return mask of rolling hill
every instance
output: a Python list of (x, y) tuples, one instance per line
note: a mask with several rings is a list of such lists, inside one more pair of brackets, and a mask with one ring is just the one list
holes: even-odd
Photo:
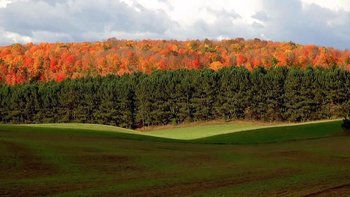
[[(60, 125), (0, 125), (0, 196), (101, 196), (218, 196), (236, 196), (287, 195), (298, 196), (309, 195), (340, 196), (350, 193), (349, 143), (350, 138), (341, 132), (338, 121), (327, 122), (290, 126), (279, 126), (212, 136), (210, 129), (216, 127), (221, 129), (224, 125), (208, 125), (207, 137), (189, 140), (172, 139), (163, 137), (150, 136), (161, 131), (145, 133), (106, 126), (96, 125), (64, 124)], [(194, 127), (195, 132), (201, 127)], [(184, 130), (180, 127), (179, 132)]]

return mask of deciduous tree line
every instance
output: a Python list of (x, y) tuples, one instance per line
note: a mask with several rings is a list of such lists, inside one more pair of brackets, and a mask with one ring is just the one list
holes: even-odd
[(302, 45), (291, 42), (275, 42), (256, 39), (248, 40), (238, 38), (220, 41), (212, 40), (190, 40), (186, 41), (166, 40), (121, 40), (111, 39), (101, 42), (66, 43), (16, 44), (8, 46), (0, 46), (0, 83), (14, 85), (38, 81), (42, 82), (55, 81), (61, 82), (66, 79), (72, 79), (99, 76), (105, 76), (110, 74), (119, 75), (141, 72), (149, 74), (156, 70), (198, 69), (207, 68), (218, 70), (224, 67), (235, 66), (242, 66), (250, 70), (260, 66), (267, 68), (278, 66), (299, 67), (304, 69), (309, 66), (316, 67), (331, 68), (335, 66), (350, 71), (350, 52), (346, 50), (338, 50), (333, 48), (310, 45)]
[(344, 117), (348, 112), (350, 101), (350, 72), (337, 68), (328, 69), (318, 68), (309, 68), (305, 69), (280, 67), (268, 68), (258, 67), (251, 71), (243, 67), (225, 67), (216, 72), (210, 69), (190, 70), (156, 71), (149, 75), (141, 73), (128, 74), (120, 76), (111, 75), (104, 77), (69, 79), (62, 82), (33, 83), (11, 86), (4, 84), (0, 85), (0, 123), (49, 123), (72, 122), (97, 123), (132, 128), (154, 125), (177, 124), (193, 121), (204, 121), (216, 119), (239, 119), (273, 121), (290, 121), (297, 122), (324, 119), (336, 117)]

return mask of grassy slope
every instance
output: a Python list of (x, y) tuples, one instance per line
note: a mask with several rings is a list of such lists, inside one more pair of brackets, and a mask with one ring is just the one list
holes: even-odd
[[(138, 135), (151, 136), (161, 138), (166, 138), (180, 140), (200, 141), (201, 138), (209, 138), (218, 139), (214, 136), (221, 138), (223, 138), (219, 136), (227, 136), (234, 135), (234, 133), (243, 131), (264, 129), (260, 131), (263, 132), (268, 128), (274, 128), (278, 127), (278, 129), (271, 129), (277, 132), (282, 129), (279, 127), (302, 126), (297, 128), (303, 128), (303, 124), (304, 125), (333, 122), (338, 125), (339, 120), (329, 120), (325, 121), (319, 121), (294, 124), (296, 123), (288, 124), (270, 124), (258, 122), (237, 121), (231, 122), (191, 124), (170, 128), (157, 128), (145, 131), (138, 131), (111, 126), (94, 124), (69, 123), (49, 124), (36, 124), (20, 125), (27, 128), (60, 129), (86, 130), (98, 132), (109, 132), (122, 133), (119, 135), (129, 136), (125, 134), (133, 134)], [(143, 138), (142, 136), (138, 136), (137, 138)], [(13, 125), (7, 125), (9, 128)], [(213, 142), (217, 143), (214, 139)], [(243, 135), (247, 135), (244, 132)]]
[(279, 126), (268, 128), (257, 129), (244, 132), (239, 132), (224, 134), (202, 138), (194, 140), (195, 142), (204, 143), (232, 144), (246, 144), (265, 143), (280, 142), (285, 141), (298, 140), (320, 138), (343, 134), (343, 130), (340, 126), (342, 121), (331, 121), (329, 122), (312, 123), (308, 124), (287, 126)]
[[(337, 196), (349, 192), (350, 165), (350, 136), (331, 136), (339, 133), (339, 122), (330, 122), (317, 124), (250, 131), (201, 139), (204, 143), (233, 142), (246, 143), (246, 145), (229, 145), (178, 143), (182, 141), (125, 133), (78, 129), (33, 127), (0, 125), (0, 196), (32, 196), (45, 195), (66, 196), (190, 196), (260, 196), (282, 195), (299, 196), (319, 192), (338, 192)], [(319, 138), (319, 139), (283, 142), (282, 141), (307, 138)], [(248, 144), (250, 143), (277, 142), (268, 144)]]
[[(134, 140), (149, 141), (172, 142), (182, 142), (182, 140), (178, 140), (172, 139), (153, 136), (145, 135), (141, 133), (137, 133), (132, 130), (125, 129), (117, 127), (106, 126), (102, 125), (92, 125), (74, 124), (51, 124), (46, 126), (45, 124), (41, 125), (12, 125), (6, 124), (8, 125), (0, 125), (0, 131), (6, 132), (21, 133), (35, 134), (40, 135), (46, 133), (65, 136), (96, 136), (107, 137), (117, 139), (125, 139)], [(79, 125), (83, 125), (80, 128)]]
[(161, 129), (156, 129), (146, 132), (142, 131), (138, 131), (111, 126), (94, 124), (67, 123), (51, 124), (36, 124), (20, 125), (27, 127), (43, 128), (70, 129), (79, 129), (99, 131), (105, 131), (112, 132), (125, 133), (139, 135), (151, 136), (164, 138), (184, 140), (189, 140), (194, 139), (216, 135), (229, 133), (266, 127), (266, 124), (249, 122), (232, 122), (228, 123), (219, 123), (199, 125), (187, 125), (184, 127), (180, 127)]
[(191, 124), (183, 126), (177, 126), (173, 128), (168, 128), (152, 129), (144, 134), (148, 135), (173, 139), (189, 140), (193, 140), (220, 135), (228, 134), (232, 134), (237, 132), (255, 130), (263, 129), (260, 131), (264, 132), (264, 130), (268, 128), (296, 126), (301, 126), (305, 125), (323, 123), (334, 122), (338, 122), (341, 120), (322, 120), (320, 121), (314, 121), (302, 123), (275, 123), (271, 124), (260, 122), (236, 121), (230, 122), (212, 123), (208, 123), (196, 125), (197, 124)]
[(211, 136), (222, 134), (231, 133), (241, 131), (256, 129), (266, 127), (266, 124), (250, 122), (230, 122), (226, 123), (219, 123), (199, 125), (190, 125), (182, 127), (169, 128), (152, 130), (145, 133), (148, 135), (161, 137), (175, 139), (180, 139), (189, 140), (201, 138)]
[(59, 128), (78, 129), (85, 129), (99, 131), (122, 132), (123, 133), (135, 133), (135, 131), (130, 129), (126, 129), (124, 128), (111, 126), (107, 125), (95, 124), (75, 123), (53, 123), (51, 124), (23, 124), (22, 126), (32, 127), (43, 128)]

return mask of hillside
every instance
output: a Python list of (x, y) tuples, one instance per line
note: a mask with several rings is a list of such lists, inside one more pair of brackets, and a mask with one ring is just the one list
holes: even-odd
[(111, 39), (102, 42), (84, 43), (48, 43), (34, 44), (30, 43), (25, 45), (17, 44), (0, 47), (0, 83), (12, 84), (19, 84), (36, 81), (46, 82), (51, 80), (60, 81), (69, 78), (79, 78), (89, 76), (105, 76), (109, 74), (122, 75), (126, 73), (142, 72), (149, 73), (158, 70), (191, 69), (210, 68), (214, 70), (229, 66), (242, 66), (250, 70), (258, 66), (269, 68), (275, 66), (294, 66), (304, 68), (310, 66), (328, 68), (335, 66), (346, 69), (350, 69), (350, 53), (332, 48), (328, 48), (311, 45), (302, 45), (291, 42), (286, 43), (258, 40), (246, 40), (240, 38), (220, 41), (208, 40), (201, 41), (197, 40), (186, 41), (166, 40), (144, 40), (140, 41)]
[(340, 121), (295, 126), (267, 128), (250, 131), (246, 131), (197, 140), (184, 141), (133, 134), (124, 129), (93, 125), (28, 125), (24, 126), (14, 125), (0, 125), (0, 196), (165, 196), (273, 196), (287, 194), (293, 196), (320, 195), (329, 196), (346, 196), (350, 191), (349, 185), (350, 171), (349, 164), (350, 160), (349, 136), (344, 136), (339, 126)]
[(135, 130), (112, 126), (97, 124), (67, 123), (43, 124), (0, 124), (0, 129), (7, 131), (16, 132), (17, 130), (29, 132), (52, 132), (71, 135), (75, 133), (78, 135), (85, 134), (107, 136), (126, 139), (153, 141), (162, 141), (198, 143), (229, 144), (246, 144), (278, 142), (286, 141), (299, 140), (327, 137), (342, 134), (341, 120), (323, 120), (321, 121), (313, 121), (302, 123), (274, 123), (272, 124), (260, 122), (239, 121), (225, 122), (210, 122), (185, 124), (180, 126), (174, 126), (171, 128), (156, 127), (145, 130), (141, 129)]

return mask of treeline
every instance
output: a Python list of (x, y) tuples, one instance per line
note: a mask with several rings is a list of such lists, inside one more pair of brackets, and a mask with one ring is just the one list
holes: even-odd
[(350, 71), (350, 52), (346, 50), (338, 50), (333, 48), (310, 45), (302, 45), (291, 42), (275, 42), (256, 39), (248, 40), (238, 38), (220, 41), (214, 40), (190, 40), (186, 41), (166, 40), (123, 40), (111, 39), (101, 42), (67, 43), (47, 43), (35, 44), (29, 43), (25, 45), (17, 44), (6, 46), (0, 46), (0, 82), (12, 85), (39, 81), (46, 82), (54, 80), (60, 82), (66, 79), (73, 79), (98, 76), (106, 76), (110, 74), (119, 75), (141, 72), (148, 74), (158, 70), (197, 69), (209, 68), (216, 71), (224, 67), (237, 66), (252, 70), (257, 67), (262, 66), (266, 68), (284, 66), (289, 67), (296, 66), (304, 69), (309, 66), (316, 67), (331, 68), (335, 66)]
[(0, 123), (49, 123), (72, 122), (97, 123), (132, 128), (154, 125), (176, 124), (193, 121), (204, 121), (216, 119), (240, 119), (274, 121), (290, 121), (297, 122), (324, 119), (336, 117), (344, 117), (348, 112), (350, 104), (350, 72), (337, 68), (328, 69), (316, 68), (309, 68), (305, 69), (280, 67), (269, 68), (257, 67), (252, 72), (243, 67), (225, 67), (216, 72), (209, 69), (164, 71), (156, 71), (149, 75), (141, 73), (128, 74), (120, 76), (113, 75), (102, 77), (75, 79), (69, 79), (62, 82), (34, 83), (11, 86), (4, 84), (0, 85)]

